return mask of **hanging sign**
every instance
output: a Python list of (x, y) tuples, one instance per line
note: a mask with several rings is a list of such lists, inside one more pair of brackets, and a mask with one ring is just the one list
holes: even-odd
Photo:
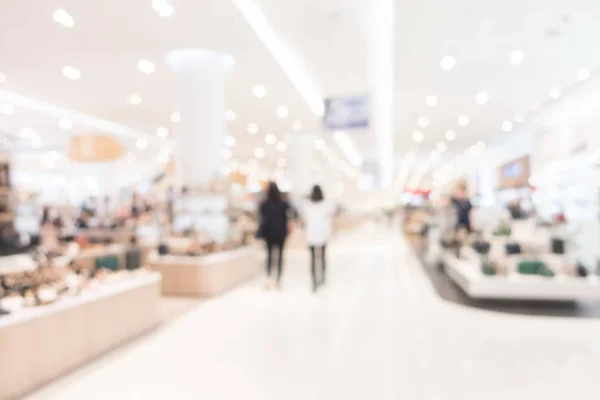
[(344, 98), (329, 98), (325, 100), (325, 111), (323, 120), (325, 129), (332, 131), (341, 130), (364, 129), (369, 127), (369, 108), (367, 96), (356, 96)]

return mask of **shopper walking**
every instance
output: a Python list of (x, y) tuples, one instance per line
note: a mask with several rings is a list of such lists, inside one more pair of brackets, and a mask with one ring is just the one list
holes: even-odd
[[(301, 213), (303, 217), (307, 243), (310, 249), (311, 255), (312, 288), (315, 292), (319, 285), (325, 284), (326, 274), (326, 246), (331, 234), (332, 217), (334, 213), (334, 208), (329, 204), (325, 202), (323, 191), (319, 185), (315, 185), (312, 190), (309, 200), (304, 206)], [(317, 278), (317, 256), (319, 259), (321, 268), (320, 279)]]
[(452, 203), (455, 209), (457, 220), (456, 231), (464, 230), (468, 233), (472, 233), (472, 219), (473, 207), (467, 195), (467, 188), (465, 183), (459, 183), (456, 187), (454, 196), (452, 199)]
[[(266, 289), (272, 288), (274, 283), (277, 289), (281, 289), (281, 280), (283, 265), (283, 256), (285, 241), (288, 234), (288, 223), (290, 208), (289, 203), (283, 200), (282, 195), (275, 183), (271, 182), (268, 187), (266, 198), (260, 205), (259, 210), (259, 215), (260, 219), (258, 231), (256, 236), (265, 240), (267, 248), (267, 264), (266, 268), (267, 276)], [(275, 283), (271, 277), (273, 258), (273, 252), (276, 247), (278, 251), (277, 272)]]

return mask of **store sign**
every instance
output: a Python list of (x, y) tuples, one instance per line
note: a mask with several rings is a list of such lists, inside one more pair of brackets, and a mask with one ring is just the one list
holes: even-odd
[(503, 165), (500, 170), (499, 176), (500, 188), (514, 188), (525, 187), (529, 185), (530, 171), (530, 163), (529, 156), (525, 156)]
[(326, 129), (332, 131), (339, 130), (362, 129), (369, 127), (369, 108), (367, 96), (356, 96), (352, 97), (335, 99), (331, 98), (325, 100), (325, 110), (323, 122)]

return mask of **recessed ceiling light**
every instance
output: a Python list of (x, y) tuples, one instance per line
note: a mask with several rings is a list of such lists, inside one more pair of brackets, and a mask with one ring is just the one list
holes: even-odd
[(258, 131), (258, 125), (254, 123), (251, 123), (247, 124), (247, 132), (253, 135), (257, 133)]
[[(591, 75), (589, 71), (585, 68), (583, 68), (578, 71), (576, 76), (579, 81), (584, 81), (589, 79)], [(1, 82), (1, 78), (0, 80)]]
[(476, 143), (476, 147), (481, 150), (485, 150), (487, 146), (485, 142), (480, 140)]
[(442, 69), (445, 70), (450, 70), (455, 66), (456, 62), (455, 58), (451, 56), (447, 56), (443, 57), (440, 63)]
[(284, 158), (279, 158), (277, 161), (277, 163), (278, 167), (283, 168), (287, 165), (287, 160)]
[(231, 158), (232, 156), (232, 152), (228, 149), (226, 148), (222, 150), (221, 154), (223, 159), (227, 160)]
[(228, 135), (225, 139), (225, 143), (228, 147), (232, 147), (235, 146), (236, 142), (236, 140), (234, 136)]
[(283, 118), (282, 119), (287, 117), (289, 113), (288, 108), (285, 106), (279, 106), (276, 111), (277, 114), (279, 118)]
[(155, 65), (151, 61), (144, 59), (143, 59), (139, 61), (138, 62), (137, 66), (140, 71), (146, 74), (150, 74), (154, 72), (155, 70)]
[(271, 145), (276, 143), (277, 139), (275, 135), (273, 134), (267, 134), (265, 137), (265, 139), (266, 143)]
[(136, 147), (141, 150), (142, 150), (146, 149), (148, 145), (148, 141), (144, 138), (138, 138), (136, 142)]
[(128, 103), (132, 105), (137, 106), (141, 104), (142, 103), (142, 99), (140, 95), (133, 93), (132, 92), (127, 98)]
[(227, 110), (225, 113), (225, 117), (227, 121), (234, 121), (236, 118), (236, 114), (235, 112), (231, 110)]
[(432, 150), (430, 153), (430, 158), (433, 159), (437, 159), (440, 155), (436, 150)]
[(464, 127), (468, 126), (470, 122), (470, 120), (468, 116), (466, 115), (462, 115), (458, 117), (458, 122), (459, 126)]
[(436, 148), (439, 153), (442, 153), (446, 151), (447, 150), (447, 146), (445, 142), (438, 142)]
[(486, 105), (489, 100), (489, 95), (485, 92), (481, 92), (477, 94), (475, 99), (477, 104), (480, 105)]
[(6, 75), (2, 73), (0, 73), (0, 83), (2, 83), (6, 81)]
[(173, 6), (170, 4), (165, 0), (152, 0), (152, 8), (162, 17), (169, 17), (173, 15)]
[(62, 70), (63, 75), (67, 78), (73, 80), (77, 80), (81, 77), (81, 73), (80, 70), (70, 66), (65, 66)]
[(562, 96), (562, 92), (560, 88), (553, 88), (550, 93), (550, 97), (555, 100), (560, 98)]
[(315, 142), (315, 148), (318, 150), (324, 150), (326, 145), (324, 140), (322, 139), (317, 139)]
[(7, 115), (12, 115), (15, 113), (15, 109), (16, 110), (14, 105), (5, 103), (6, 104), (0, 104), (0, 114)]
[(172, 112), (170, 116), (170, 121), (173, 123), (177, 123), (181, 121), (181, 117), (180, 113), (176, 112)]
[(284, 142), (278, 142), (276, 146), (277, 150), (281, 152), (285, 152), (287, 149), (287, 144)]
[(456, 132), (451, 130), (448, 130), (446, 133), (446, 139), (449, 141), (454, 141), (456, 138)]
[(292, 123), (292, 127), (294, 131), (298, 131), (302, 130), (303, 126), (303, 123), (301, 121), (297, 120)]
[(256, 148), (254, 152), (255, 157), (258, 159), (260, 159), (264, 157), (266, 153), (264, 149), (262, 148)]
[(253, 88), (253, 93), (256, 97), (261, 98), (263, 98), (266, 94), (266, 90), (264, 86), (260, 85), (255, 85)]
[(512, 51), (510, 55), (510, 64), (512, 65), (516, 65), (520, 64), (523, 60), (524, 58), (524, 54), (523, 52), (519, 50), (514, 50), (516, 51)]
[(424, 136), (423, 132), (419, 131), (414, 131), (412, 135), (414, 141), (418, 143), (423, 141), (424, 137)]
[(525, 119), (523, 114), (516, 114), (514, 118), (515, 122), (521, 124), (523, 123)]
[(73, 27), (74, 25), (74, 20), (73, 18), (66, 10), (62, 9), (57, 9), (53, 14), (53, 18), (56, 22), (64, 27), (69, 28)]
[(512, 131), (513, 129), (513, 123), (509, 121), (504, 121), (501, 126), (503, 131), (507, 132), (507, 133)]
[(158, 137), (165, 138), (169, 136), (169, 132), (167, 128), (163, 126), (159, 126), (156, 130), (156, 133)]
[(428, 95), (426, 98), (426, 104), (431, 107), (433, 107), (437, 105), (438, 103), (438, 98), (434, 95)]
[(66, 118), (61, 118), (60, 120), (59, 118), (58, 125), (59, 127), (64, 130), (68, 130), (72, 128), (73, 126), (73, 124), (71, 120)]
[(424, 117), (419, 117), (417, 121), (417, 122), (420, 127), (425, 128), (429, 125), (429, 121), (428, 118)]

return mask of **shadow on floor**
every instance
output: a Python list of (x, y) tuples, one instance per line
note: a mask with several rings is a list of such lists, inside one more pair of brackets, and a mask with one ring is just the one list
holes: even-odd
[(565, 317), (578, 318), (600, 318), (600, 302), (553, 302), (531, 301), (487, 300), (472, 299), (444, 273), (440, 267), (427, 262), (424, 256), (426, 251), (426, 240), (416, 237), (411, 237), (407, 239), (420, 262), (438, 295), (445, 300), (460, 305), (491, 311), (520, 315)]

